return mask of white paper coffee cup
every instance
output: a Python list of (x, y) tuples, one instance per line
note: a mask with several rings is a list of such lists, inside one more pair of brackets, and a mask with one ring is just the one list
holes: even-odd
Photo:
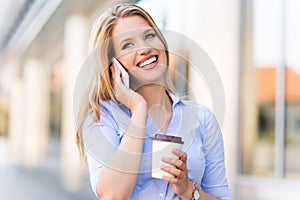
[(173, 175), (161, 170), (161, 166), (172, 166), (162, 161), (162, 157), (177, 158), (179, 158), (171, 151), (175, 148), (180, 149), (182, 149), (183, 142), (181, 137), (173, 136), (169, 136), (160, 134), (156, 134), (152, 139), (152, 177), (161, 179), (163, 175), (164, 176), (174, 177)]

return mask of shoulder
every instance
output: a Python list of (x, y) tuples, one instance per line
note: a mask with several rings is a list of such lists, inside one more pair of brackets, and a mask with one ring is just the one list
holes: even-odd
[(188, 100), (182, 100), (185, 109), (186, 109), (195, 114), (197, 114), (197, 116), (203, 120), (204, 120), (209, 116), (214, 115), (210, 108), (205, 105), (198, 103), (194, 101)]
[(203, 131), (206, 133), (211, 129), (219, 129), (219, 125), (214, 113), (213, 112), (210, 108), (202, 104), (198, 103), (194, 101), (188, 100), (182, 100), (184, 109), (186, 112), (188, 116), (192, 116), (197, 119), (198, 122)]
[[(107, 101), (101, 101), (101, 105), (98, 110), (99, 111), (92, 110), (94, 109), (89, 109), (89, 110), (83, 124), (83, 129), (87, 129), (89, 130), (94, 127), (97, 126), (105, 125), (106, 126), (112, 125), (114, 120), (113, 118), (113, 114), (115, 109), (114, 107), (116, 106), (115, 103), (109, 100)], [(97, 118), (99, 118), (95, 116), (99, 115), (100, 117), (99, 121)], [(97, 115), (96, 112), (99, 112)]]

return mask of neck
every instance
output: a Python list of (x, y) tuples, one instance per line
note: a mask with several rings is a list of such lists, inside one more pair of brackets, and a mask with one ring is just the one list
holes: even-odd
[(147, 102), (149, 113), (156, 123), (158, 128), (160, 129), (163, 134), (166, 134), (167, 130), (168, 127), (172, 117), (173, 112), (172, 111), (172, 101), (166, 91), (164, 87), (160, 85), (149, 85), (141, 87), (137, 91), (138, 93), (142, 95)]
[(172, 102), (164, 87), (160, 85), (145, 85), (137, 90), (138, 93), (142, 95), (147, 102), (148, 108), (158, 105), (162, 106), (163, 108), (167, 110), (171, 110), (172, 104)]

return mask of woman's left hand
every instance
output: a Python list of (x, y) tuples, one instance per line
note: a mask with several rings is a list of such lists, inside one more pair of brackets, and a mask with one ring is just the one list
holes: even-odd
[(164, 176), (161, 179), (173, 185), (174, 192), (178, 195), (181, 196), (187, 191), (189, 186), (188, 171), (186, 163), (187, 159), (187, 154), (179, 149), (173, 149), (172, 153), (173, 153), (178, 156), (178, 159), (165, 157), (161, 160), (173, 166), (163, 166), (161, 169), (175, 176), (173, 177), (175, 178)]

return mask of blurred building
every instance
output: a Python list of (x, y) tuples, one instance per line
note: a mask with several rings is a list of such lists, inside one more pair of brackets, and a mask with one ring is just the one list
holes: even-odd
[[(300, 62), (298, 54), (300, 46), (300, 29), (298, 25), (300, 3), (296, 0), (228, 0), (222, 1), (214, 0), (206, 1), (190, 0), (184, 1), (174, 0), (107, 1), (85, 0), (11, 0), (4, 4), (0, 13), (1, 22), (0, 47), (1, 54), (0, 67), (0, 135), (1, 142), (0, 165), (4, 163), (14, 166), (24, 166), (34, 169), (47, 166), (57, 169), (66, 189), (77, 192), (88, 177), (87, 169), (80, 161), (75, 143), (73, 95), (76, 79), (88, 54), (88, 41), (93, 21), (103, 10), (111, 5), (121, 2), (137, 3), (148, 11), (160, 27), (183, 35), (204, 50), (213, 62), (218, 75), (213, 77), (216, 83), (220, 78), (225, 98), (216, 99), (213, 83), (205, 75), (205, 71), (196, 71), (191, 62), (171, 54), (171, 63), (175, 66), (174, 71), (179, 71), (181, 76), (173, 76), (174, 82), (179, 92), (210, 107), (217, 115), (223, 132), (227, 173), (233, 199), (252, 200), (300, 199), (300, 163), (297, 158), (300, 152)], [(182, 49), (178, 50), (192, 61), (197, 59), (198, 53), (187, 49)], [(7, 145), (8, 150), (3, 150), (3, 144)], [(1, 156), (4, 151), (7, 156)]]

